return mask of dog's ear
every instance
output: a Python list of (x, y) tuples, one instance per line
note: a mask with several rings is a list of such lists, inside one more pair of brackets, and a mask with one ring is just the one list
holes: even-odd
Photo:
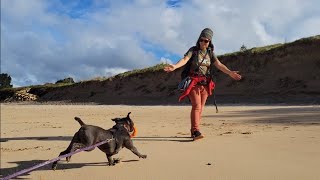
[(110, 120), (117, 122), (115, 121), (117, 121), (121, 119), (122, 118), (114, 118)]
[(130, 111), (127, 115), (127, 118), (131, 118), (128, 116), (132, 113)]

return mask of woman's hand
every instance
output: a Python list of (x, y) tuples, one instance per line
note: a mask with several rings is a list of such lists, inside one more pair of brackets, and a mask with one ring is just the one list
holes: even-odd
[(176, 70), (175, 65), (169, 64), (165, 67), (164, 66), (164, 71), (169, 72), (171, 72), (175, 70), (175, 68)]
[(241, 79), (241, 75), (237, 73), (239, 73), (239, 71), (230, 71), (229, 76), (235, 80), (240, 80)]

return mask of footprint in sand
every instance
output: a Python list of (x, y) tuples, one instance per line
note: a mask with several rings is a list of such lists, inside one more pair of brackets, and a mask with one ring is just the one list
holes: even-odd
[(211, 123), (203, 123), (200, 125), (205, 126), (215, 126)]
[(189, 133), (178, 132), (177, 134), (182, 135), (189, 135)]
[(253, 133), (248, 131), (246, 132), (241, 132), (241, 134), (253, 134)]
[(45, 151), (50, 150), (50, 148), (44, 149), (43, 148), (43, 146), (35, 146), (37, 147), (23, 148), (16, 149), (8, 148), (1, 148), (1, 151), (4, 152), (14, 152), (23, 151), (36, 149), (40, 149), (45, 150)]
[(232, 131), (228, 131), (220, 134), (217, 135), (221, 136), (225, 134), (233, 134), (233, 132)]

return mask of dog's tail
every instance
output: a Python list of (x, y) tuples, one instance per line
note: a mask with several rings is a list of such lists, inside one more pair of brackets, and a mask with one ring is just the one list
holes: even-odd
[(83, 126), (86, 124), (78, 117), (75, 117), (74, 119), (79, 122), (80, 125)]

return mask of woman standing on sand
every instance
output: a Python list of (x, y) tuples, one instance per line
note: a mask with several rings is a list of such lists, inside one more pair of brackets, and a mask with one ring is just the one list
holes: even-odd
[[(214, 89), (215, 85), (212, 79), (213, 65), (220, 70), (235, 80), (240, 80), (242, 76), (238, 74), (238, 71), (232, 71), (228, 69), (225, 65), (220, 62), (215, 54), (214, 55), (212, 40), (213, 32), (210, 28), (206, 28), (202, 30), (200, 35), (197, 41), (196, 46), (191, 47), (185, 54), (183, 58), (179, 60), (176, 64), (170, 64), (164, 68), (164, 71), (171, 72), (187, 64), (188, 64), (188, 69), (186, 65), (187, 74), (192, 80), (188, 88), (186, 88), (179, 98), (180, 102), (184, 97), (188, 96), (190, 100), (192, 105), (191, 114), (191, 135), (194, 140), (200, 139), (204, 137), (201, 133), (200, 130), (201, 114), (206, 102), (208, 96), (212, 94), (212, 90)], [(189, 64), (188, 62), (190, 60)]]

